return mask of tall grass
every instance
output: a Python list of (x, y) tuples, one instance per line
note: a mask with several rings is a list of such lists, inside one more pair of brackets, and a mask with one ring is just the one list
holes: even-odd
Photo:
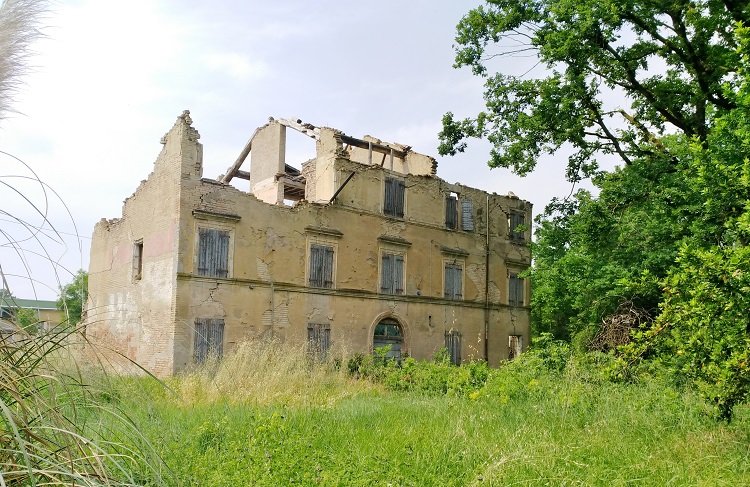
[(170, 380), (170, 391), (149, 378), (119, 379), (118, 404), (132, 413), (174, 473), (175, 486), (375, 485), (439, 486), (492, 485), (750, 485), (750, 408), (740, 407), (732, 424), (713, 421), (707, 403), (663, 380), (656, 370), (629, 384), (607, 380), (608, 359), (602, 355), (575, 356), (564, 346), (545, 347), (494, 370), (475, 363), (456, 367), (442, 361), (393, 363), (358, 355), (352, 360), (312, 363), (303, 348), (263, 341), (243, 343), (222, 362), (211, 362)]
[(162, 466), (157, 456), (122, 409), (112, 406), (107, 399), (111, 389), (90, 381), (91, 366), (85, 371), (78, 368), (69, 355), (71, 344), (79, 334), (75, 331), (60, 329), (36, 337), (19, 332), (0, 341), (0, 485), (66, 485), (89, 486), (118, 485), (142, 485), (145, 477), (155, 486), (163, 482)]
[(240, 342), (230, 354), (222, 360), (213, 359), (184, 373), (178, 379), (168, 382), (175, 390), (184, 404), (207, 404), (219, 402), (243, 403), (258, 406), (318, 406), (331, 405), (343, 399), (381, 388), (372, 383), (354, 380), (341, 365), (346, 361), (346, 351), (342, 349), (333, 349), (326, 360), (320, 360), (313, 356), (305, 346), (283, 343), (276, 339), (257, 339)]

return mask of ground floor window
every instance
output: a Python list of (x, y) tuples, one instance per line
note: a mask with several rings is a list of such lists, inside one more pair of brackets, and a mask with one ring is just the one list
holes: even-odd
[(402, 358), (403, 338), (403, 331), (400, 325), (396, 320), (390, 319), (386, 319), (381, 321), (376, 325), (373, 337), (373, 351), (383, 347), (390, 347), (385, 357), (399, 360)]
[(461, 342), (462, 336), (460, 332), (453, 330), (445, 332), (445, 346), (447, 350), (452, 364), (456, 365), (460, 365), (461, 361)]
[(221, 358), (223, 354), (224, 330), (224, 319), (196, 319), (195, 323), (194, 344), (194, 362), (199, 364), (205, 362), (208, 357), (214, 357)]
[(330, 325), (326, 324), (316, 324), (310, 323), (308, 326), (308, 339), (307, 344), (308, 348), (308, 352), (313, 359), (320, 361), (324, 360), (328, 355), (330, 348)]
[(509, 346), (508, 359), (511, 360), (517, 357), (521, 354), (523, 337), (519, 335), (509, 335)]

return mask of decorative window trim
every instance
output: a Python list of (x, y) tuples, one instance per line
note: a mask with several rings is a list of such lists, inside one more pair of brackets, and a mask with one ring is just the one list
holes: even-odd
[(469, 256), (469, 252), (463, 249), (457, 248), (453, 248), (444, 246), (440, 246), (440, 252), (446, 255), (461, 257), (465, 257)]
[(339, 239), (343, 237), (343, 233), (341, 231), (334, 229), (322, 227), (306, 226), (305, 229), (305, 233), (315, 235), (319, 235), (321, 236), (335, 238)]
[[(465, 298), (465, 261), (462, 259), (443, 259), (442, 286), (442, 298), (457, 301), (463, 301)], [(460, 274), (461, 286), (460, 293), (457, 297), (454, 290), (453, 296), (446, 296), (446, 270), (449, 268), (456, 268), (460, 269)]]
[[(377, 292), (387, 295), (406, 295), (406, 272), (407, 266), (406, 257), (406, 253), (402, 250), (385, 247), (380, 249), (379, 254), (378, 281)], [(396, 279), (394, 277), (393, 281), (396, 286), (393, 292), (383, 291), (384, 267), (384, 256), (394, 256), (394, 263), (399, 257), (401, 262), (401, 276), (400, 283), (396, 283)]]
[(194, 217), (195, 218), (201, 220), (215, 220), (231, 222), (236, 222), (240, 220), (241, 216), (234, 214), (223, 213), (207, 211), (205, 210), (195, 209), (191, 211)]
[[(404, 178), (393, 175), (387, 175), (383, 180), (382, 192), (383, 198), (382, 212), (384, 216), (397, 219), (404, 219), (407, 211), (407, 196), (405, 180)], [(391, 211), (389, 207), (387, 197), (389, 184), (395, 186), (394, 201), (393, 203), (394, 207)], [(398, 203), (399, 199), (397, 195), (400, 191), (401, 195), (401, 208), (399, 213)], [(393, 187), (390, 191), (394, 191)]]
[[(307, 240), (305, 266), (305, 286), (317, 289), (336, 289), (337, 272), (338, 242), (334, 240), (320, 236), (314, 236), (310, 235)], [(331, 287), (319, 286), (314, 286), (310, 284), (311, 276), (310, 271), (312, 255), (312, 250), (313, 246), (328, 247), (332, 248), (331, 279)]]

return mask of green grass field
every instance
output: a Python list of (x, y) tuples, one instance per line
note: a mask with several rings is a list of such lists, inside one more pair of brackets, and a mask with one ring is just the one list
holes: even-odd
[[(731, 423), (716, 422), (709, 406), (688, 391), (680, 391), (651, 376), (628, 384), (599, 380), (590, 367), (571, 362), (558, 371), (550, 370), (534, 357), (489, 372), (483, 383), (428, 393), (419, 384), (462, 372), (448, 365), (405, 364), (405, 368), (383, 367), (378, 380), (351, 378), (345, 371), (323, 366), (312, 366), (295, 353), (260, 353), (256, 349), (216, 365), (160, 383), (148, 378), (114, 379), (115, 393), (106, 398), (129, 415), (163, 460), (164, 475), (171, 484), (188, 486), (293, 485), (411, 485), (415, 486), (512, 485), (750, 485), (750, 409), (739, 406)], [(240, 361), (254, 372), (245, 374), (237, 366)]]

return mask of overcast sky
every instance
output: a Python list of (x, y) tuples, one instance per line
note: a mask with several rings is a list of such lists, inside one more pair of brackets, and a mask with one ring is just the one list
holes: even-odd
[[(472, 143), (468, 152), (458, 157), (437, 157), (440, 117), (449, 110), (462, 117), (475, 114), (482, 106), (482, 82), (467, 69), (453, 69), (455, 26), (464, 13), (481, 2), (424, 0), (363, 2), (308, 1), (72, 0), (57, 2), (44, 21), (45, 39), (34, 44), (33, 68), (17, 97), (16, 113), (0, 123), (0, 150), (22, 159), (58, 194), (73, 216), (67, 217), (63, 204), (50, 193), (49, 219), (66, 238), (63, 246), (37, 234), (52, 259), (60, 264), (59, 280), (70, 282), (70, 271), (88, 267), (90, 236), (98, 219), (120, 217), (122, 203), (149, 174), (161, 146), (159, 141), (183, 109), (189, 109), (204, 146), (204, 177), (217, 177), (232, 163), (255, 128), (265, 123), (269, 116), (296, 118), (321, 126), (335, 127), (354, 137), (370, 134), (386, 141), (402, 143), (438, 158), (438, 177), (501, 194), (511, 191), (534, 204), (534, 214), (540, 212), (552, 196), (567, 196), (571, 186), (564, 181), (564, 158), (543, 160), (534, 175), (521, 179), (502, 169), (487, 168), (489, 147), (483, 143)], [(10, 247), (0, 248), (0, 262), (13, 292), (19, 297), (55, 299), (58, 286), (51, 264), (32, 255), (42, 250), (33, 238), (25, 244), (28, 270)], [(0, 154), (0, 181), (12, 184), (44, 211), (45, 201), (40, 189), (10, 175), (31, 175), (16, 159)], [(6, 184), (0, 188), (0, 209), (35, 223), (42, 219)], [(314, 150), (311, 140), (290, 132), (289, 162)], [(505, 59), (498, 67), (508, 74), (523, 74), (536, 62), (532, 58)], [(19, 239), (30, 235), (7, 215), (0, 214), (0, 230)], [(15, 275), (31, 275), (38, 281), (33, 288)]]

